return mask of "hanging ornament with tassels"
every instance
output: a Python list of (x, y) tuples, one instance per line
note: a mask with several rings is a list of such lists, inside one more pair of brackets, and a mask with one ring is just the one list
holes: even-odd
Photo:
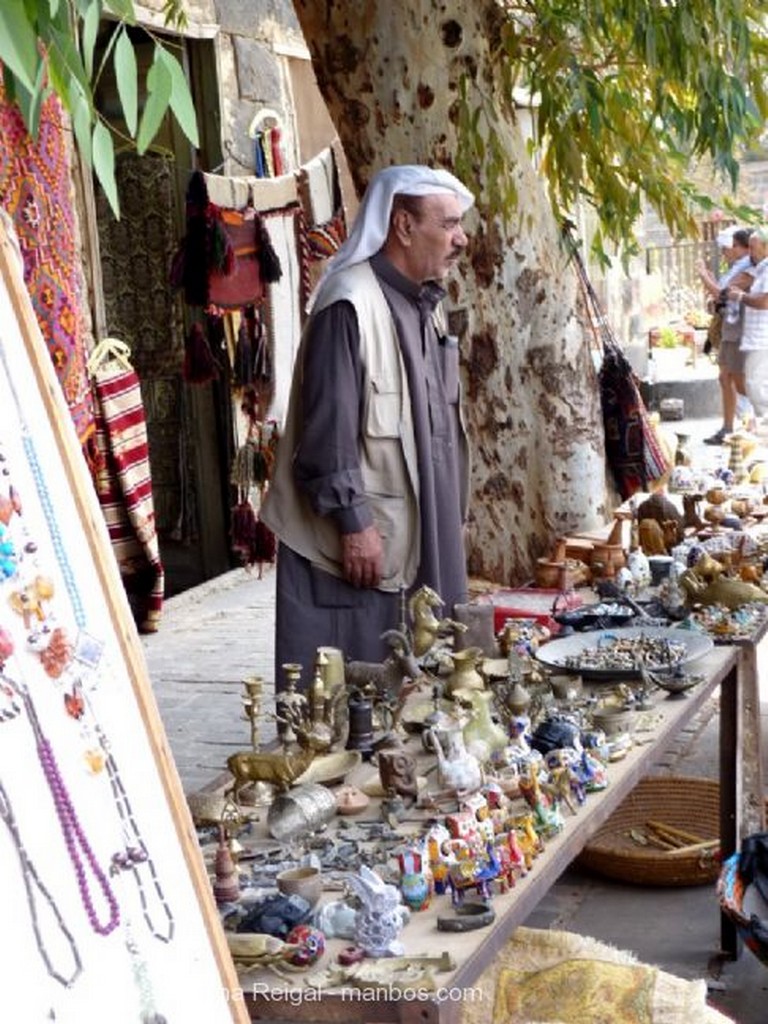
[(264, 424), (252, 420), (249, 429), (249, 434), (244, 444), (238, 450), (233, 461), (231, 481), (238, 491), (240, 499), (232, 511), (231, 524), (231, 537), (233, 550), (237, 551), (246, 566), (258, 565), (259, 579), (262, 574), (264, 562), (274, 562), (276, 551), (276, 540), (274, 535), (260, 519), (249, 497), (253, 489), (258, 490), (261, 502), (270, 479), (273, 468), (278, 435), (274, 420)]

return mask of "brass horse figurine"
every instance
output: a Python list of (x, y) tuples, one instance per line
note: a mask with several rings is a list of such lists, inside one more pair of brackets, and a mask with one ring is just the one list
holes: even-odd
[(408, 606), (411, 619), (412, 645), (413, 654), (417, 657), (421, 657), (430, 651), (439, 639), (449, 633), (463, 632), (468, 627), (449, 618), (438, 618), (433, 609), (442, 609), (444, 603), (438, 594), (425, 584), (411, 595)]

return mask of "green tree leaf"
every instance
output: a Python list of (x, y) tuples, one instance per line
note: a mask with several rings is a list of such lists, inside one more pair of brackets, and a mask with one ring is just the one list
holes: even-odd
[(177, 121), (182, 130), (193, 146), (198, 147), (199, 139), (196, 114), (188, 84), (181, 65), (174, 55), (166, 49), (160, 49), (157, 57), (170, 74), (172, 85), (170, 100), (170, 106)]
[(24, 0), (3, 0), (0, 4), (0, 59), (11, 71), (29, 93), (33, 93), (41, 59), (39, 54), (35, 30), (26, 13)]
[(97, 121), (93, 131), (93, 168), (114, 213), (119, 219), (119, 204), (115, 176), (114, 148), (111, 134), (101, 121)]
[(134, 49), (124, 25), (120, 30), (114, 53), (114, 64), (118, 94), (120, 99), (126, 124), (131, 137), (135, 137), (138, 122), (137, 69), (137, 63)]
[(171, 75), (165, 64), (160, 57), (163, 49), (157, 45), (153, 62), (147, 75), (147, 98), (140, 122), (137, 140), (137, 149), (140, 154), (145, 153), (158, 131), (169, 106), (172, 90), (172, 80)]
[(70, 76), (77, 80), (84, 93), (90, 97), (92, 93), (90, 79), (86, 73), (80, 56), (74, 44), (72, 37), (53, 25), (50, 32), (49, 47), (49, 61), (55, 59), (59, 61), (66, 78)]
[(91, 0), (84, 17), (81, 41), (81, 46), (84, 67), (89, 79), (93, 77), (93, 58), (95, 45), (98, 33), (101, 16), (101, 5), (100, 0)]
[(68, 95), (68, 106), (73, 123), (74, 132), (80, 153), (88, 166), (92, 167), (93, 163), (92, 152), (92, 137), (91, 132), (94, 116), (91, 106), (78, 81), (72, 79), (69, 84)]

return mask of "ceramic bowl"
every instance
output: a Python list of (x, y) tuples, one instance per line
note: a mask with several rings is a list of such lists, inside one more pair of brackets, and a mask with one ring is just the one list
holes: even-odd
[(320, 869), (308, 866), (287, 869), (279, 873), (276, 877), (277, 889), (286, 896), (297, 895), (303, 898), (314, 907), (318, 902), (322, 893), (322, 877)]
[(352, 815), (360, 813), (368, 807), (370, 802), (370, 798), (358, 788), (353, 786), (342, 786), (336, 794), (337, 812), (342, 815)]

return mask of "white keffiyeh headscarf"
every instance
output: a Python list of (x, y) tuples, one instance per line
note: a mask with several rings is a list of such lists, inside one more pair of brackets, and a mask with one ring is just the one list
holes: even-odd
[(443, 169), (419, 165), (398, 165), (385, 168), (377, 173), (371, 180), (363, 197), (350, 234), (329, 263), (318, 286), (322, 287), (329, 277), (347, 267), (365, 261), (377, 253), (383, 246), (388, 233), (393, 200), (396, 194), (419, 196), (441, 194), (453, 194), (459, 198), (462, 214), (474, 204), (474, 196), (454, 175)]

